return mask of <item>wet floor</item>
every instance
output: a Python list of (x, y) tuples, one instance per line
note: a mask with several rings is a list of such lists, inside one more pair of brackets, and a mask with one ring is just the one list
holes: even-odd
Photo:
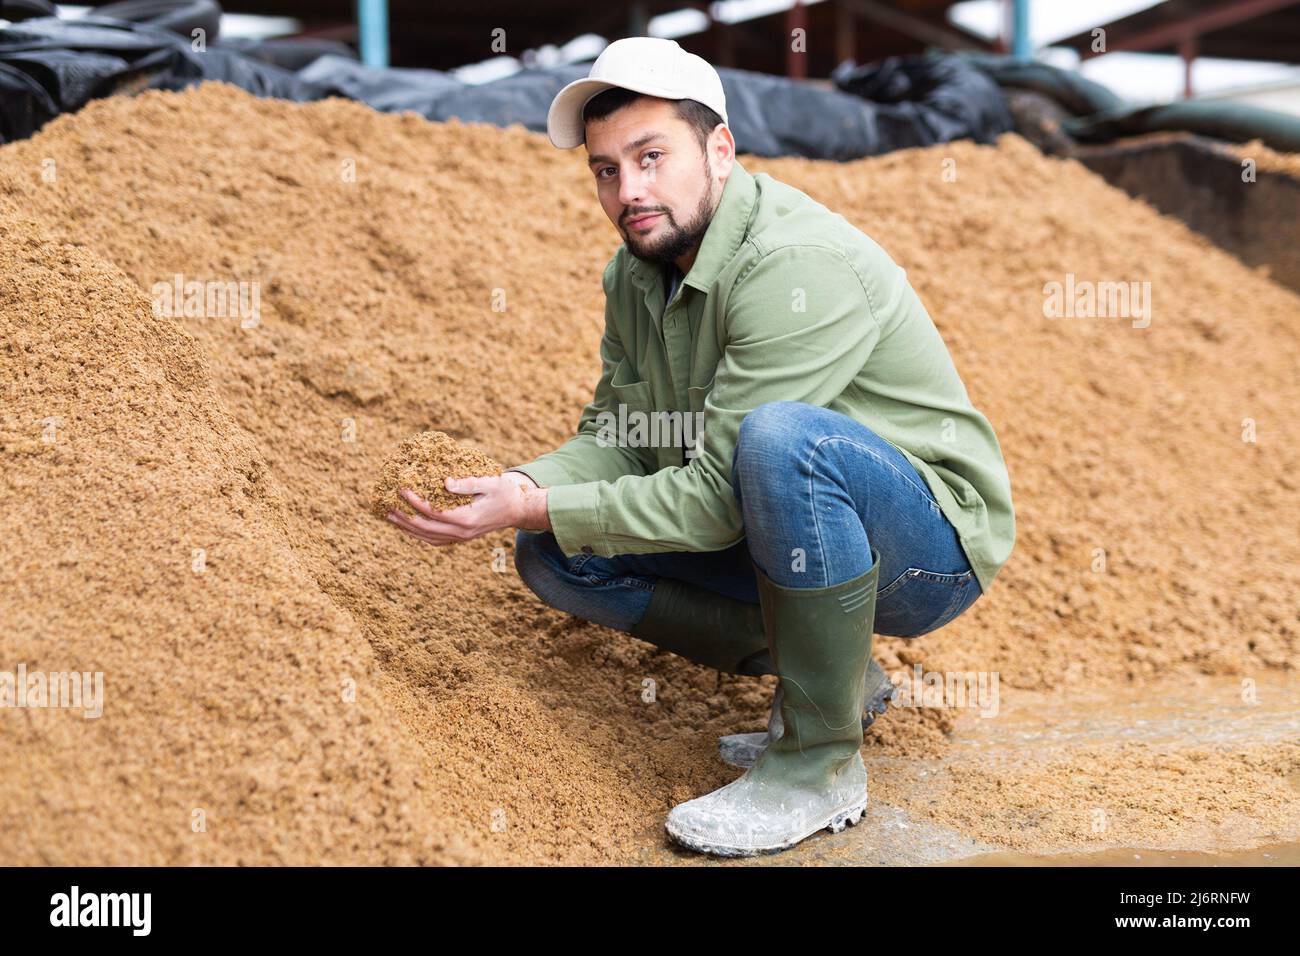
[[(1002, 688), (994, 706), (987, 697), (979, 708), (962, 709), (943, 761), (916, 761), (868, 756), (869, 773), (906, 768), (908, 796), (923, 804), (930, 771), (947, 764), (979, 768), (982, 762), (1045, 762), (1081, 749), (1140, 743), (1173, 750), (1194, 747), (1236, 752), (1276, 742), (1300, 741), (1300, 679), (1268, 674), (1253, 679), (1193, 677), (1101, 692), (1041, 693)], [(1170, 866), (1300, 866), (1300, 773), (1288, 778), (1297, 801), (1286, 832), (1262, 831), (1247, 813), (1218, 824), (1208, 836), (1204, 831), (1169, 834), (1167, 846), (1134, 847), (1083, 845), (1036, 847), (1034, 853), (1018, 852), (911, 815), (873, 797), (860, 824), (834, 836), (824, 831), (785, 853), (726, 864), (773, 865)], [(721, 863), (668, 845), (659, 831), (647, 838), (641, 861), (648, 864), (684, 865)]]
[(1263, 847), (1250, 850), (1217, 853), (1207, 852), (1151, 850), (1147, 849), (1117, 849), (1083, 854), (1071, 853), (1040, 855), (1009, 853), (984, 854), (939, 864), (951, 866), (1122, 866), (1155, 867), (1212, 866), (1300, 866), (1300, 842)]

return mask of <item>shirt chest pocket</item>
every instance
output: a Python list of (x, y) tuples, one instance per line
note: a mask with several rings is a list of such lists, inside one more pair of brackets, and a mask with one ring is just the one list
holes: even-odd
[(623, 359), (616, 367), (610, 383), (616, 405), (613, 410), (620, 423), (620, 434), (628, 446), (647, 450), (655, 462), (656, 469), (686, 465), (691, 460), (684, 455), (686, 446), (698, 441), (697, 424), (702, 418), (703, 396), (713, 384), (688, 389), (688, 410), (658, 409), (650, 382), (636, 378), (638, 373), (627, 359)]
[[(637, 380), (637, 371), (625, 357), (617, 365), (611, 379), (610, 386), (614, 394), (616, 405), (623, 405), (629, 413), (634, 410), (645, 413), (653, 410), (653, 399), (651, 385), (647, 380)], [(620, 410), (616, 407), (614, 410), (617, 415)]]

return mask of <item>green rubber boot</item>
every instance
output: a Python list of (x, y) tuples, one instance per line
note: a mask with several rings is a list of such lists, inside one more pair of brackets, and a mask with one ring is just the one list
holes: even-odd
[(628, 632), (638, 638), (693, 661), (725, 672), (755, 676), (771, 672), (761, 607), (716, 593), (680, 580), (662, 577), (656, 582), (649, 605), (641, 621)]
[[(781, 734), (782, 720), (780, 711), (782, 694), (779, 685), (773, 696), (767, 730), (726, 735), (719, 738), (718, 749), (720, 758), (729, 765), (744, 769), (753, 765), (757, 758), (770, 742)], [(896, 687), (873, 657), (869, 662), (864, 683), (864, 711), (861, 723), (864, 731), (870, 728), (878, 715), (883, 714), (892, 700)], [(770, 666), (769, 655), (765, 652), (750, 659), (751, 666), (768, 668), (759, 673), (776, 673)]]
[[(744, 602), (675, 579), (659, 578), (643, 620), (630, 631), (632, 635), (698, 663), (729, 673), (753, 676), (776, 674), (767, 642), (760, 605)], [(773, 737), (780, 735), (780, 687), (774, 694), (768, 730), (727, 735), (719, 738), (719, 755), (724, 762), (743, 769), (751, 766)], [(865, 704), (861, 728), (869, 729), (877, 715), (885, 713), (895, 687), (873, 658), (869, 663), (865, 683)]]
[(824, 828), (837, 832), (859, 821), (867, 803), (867, 773), (860, 754), (866, 671), (870, 660), (880, 557), (873, 551), (871, 568), (858, 578), (825, 588), (787, 588), (774, 584), (757, 565), (760, 601), (771, 656), (781, 681), (780, 732), (737, 780), (713, 792), (675, 807), (668, 815), (666, 827), (671, 839), (693, 850), (724, 856), (745, 856), (783, 851)]

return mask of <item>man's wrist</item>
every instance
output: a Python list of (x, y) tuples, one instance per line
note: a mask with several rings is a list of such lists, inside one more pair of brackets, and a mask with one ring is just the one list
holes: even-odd
[(508, 471), (503, 474), (515, 475), (520, 496), (518, 515), (515, 526), (522, 530), (533, 531), (550, 531), (550, 525), (547, 500), (547, 489), (541, 487), (526, 473), (518, 471)]
[(548, 509), (548, 490), (544, 488), (536, 488), (530, 489), (521, 485), (524, 500), (523, 513), (523, 523), (518, 526), (523, 530), (532, 531), (551, 531)]

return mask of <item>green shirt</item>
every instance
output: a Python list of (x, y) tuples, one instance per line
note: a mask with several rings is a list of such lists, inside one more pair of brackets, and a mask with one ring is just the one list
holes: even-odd
[(604, 271), (605, 329), (600, 345), (603, 370), (592, 401), (583, 408), (576, 434), (558, 449), (508, 470), (521, 471), (548, 490), (548, 512), (554, 534), (563, 553), (616, 554), (724, 549), (744, 538), (743, 517), (729, 482), (739, 426), (747, 411), (770, 401), (795, 400), (838, 411), (862, 423), (898, 449), (922, 476), (958, 535), (982, 590), (986, 590), (1012, 550), (1015, 532), (1009, 478), (991, 423), (973, 407), (944, 342), (902, 270), (872, 239), (808, 195), (763, 173), (752, 175), (737, 161), (690, 270), (666, 304), (664, 270), (619, 248)]

